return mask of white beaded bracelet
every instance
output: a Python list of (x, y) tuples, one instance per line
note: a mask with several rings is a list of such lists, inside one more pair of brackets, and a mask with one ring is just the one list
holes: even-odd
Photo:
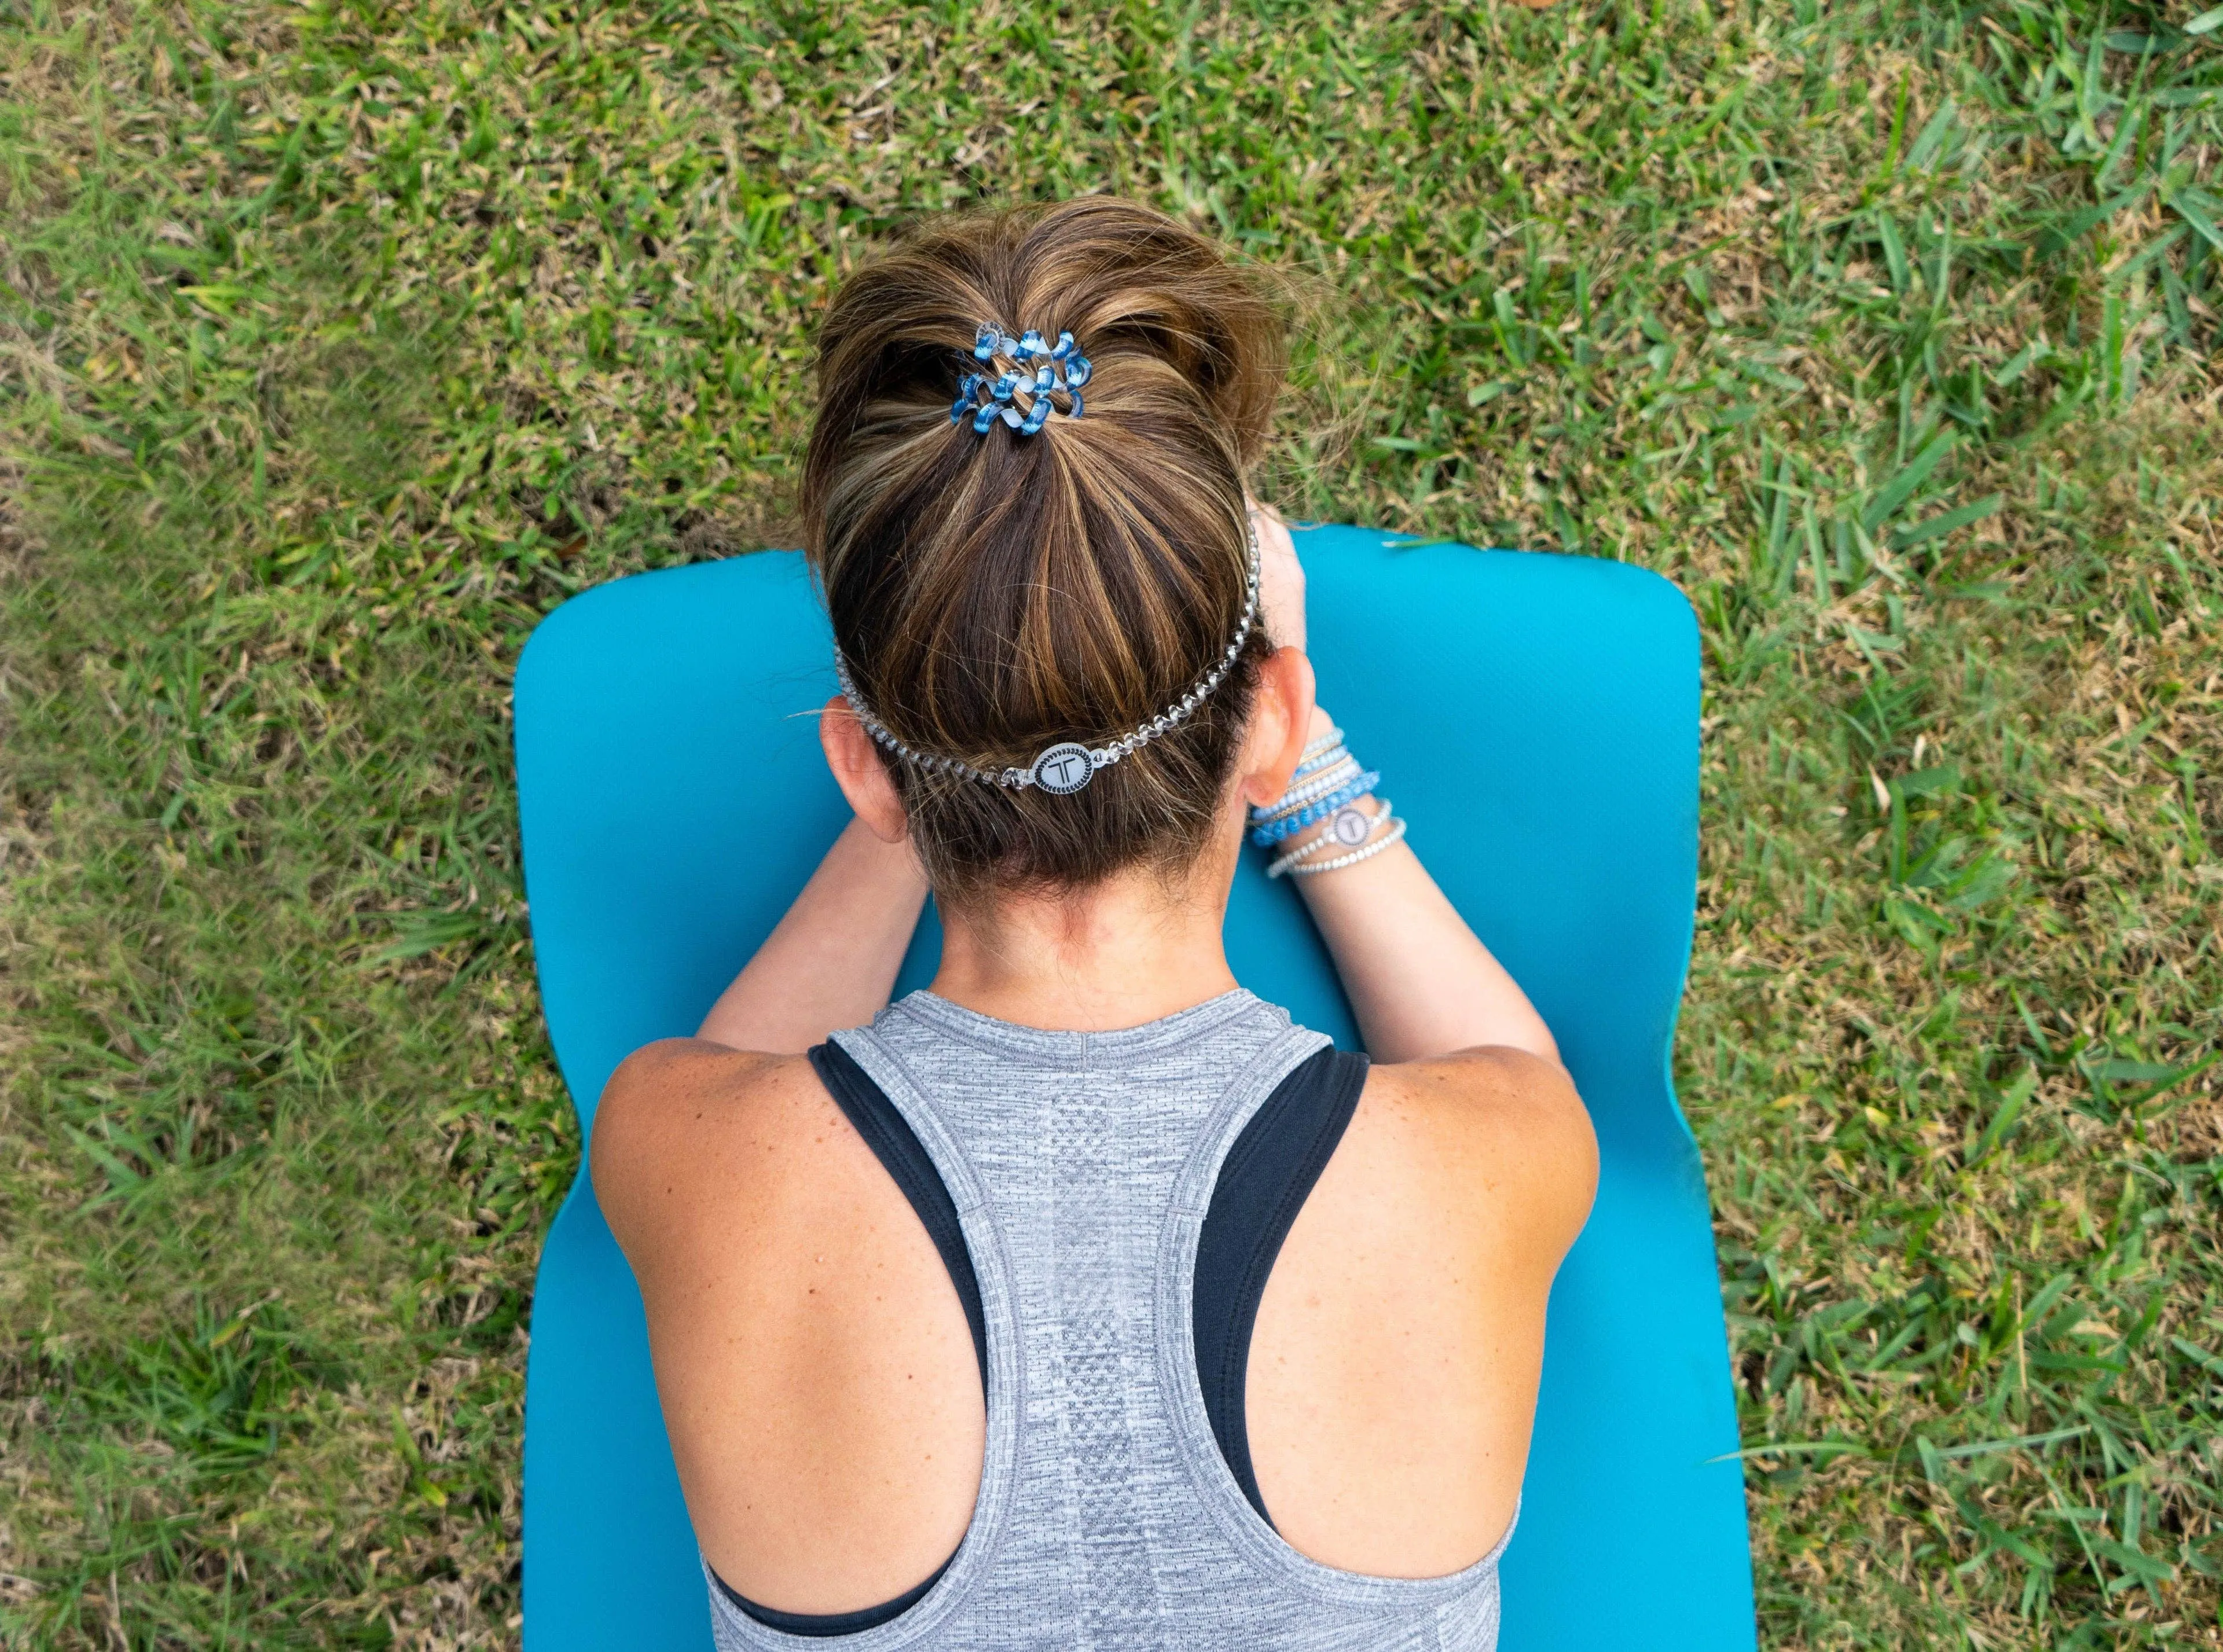
[(1356, 759), (1345, 752), (1329, 766), (1303, 782), (1290, 787), (1274, 804), (1252, 811), (1253, 824), (1263, 824), (1288, 816), (1321, 798), (1331, 795), (1362, 771)]
[(1317, 876), (1351, 866), (1386, 851), (1404, 837), (1407, 823), (1401, 817), (1391, 820), (1390, 829), (1387, 833), (1350, 852), (1326, 861), (1300, 864), (1289, 868), (1290, 876)]
[[(1340, 847), (1357, 851), (1357, 859), (1377, 851), (1369, 839), (1380, 826), (1395, 823), (1397, 835), (1402, 835), (1403, 823), (1394, 816), (1392, 806), (1387, 798), (1376, 798), (1376, 812), (1370, 816), (1351, 805), (1330, 816), (1326, 829), (1300, 847), (1281, 856), (1269, 864), (1267, 870), (1269, 879), (1284, 874), (1302, 875), (1331, 869), (1326, 863), (1307, 865), (1320, 851)], [(1363, 823), (1362, 837), (1347, 837), (1341, 824), (1348, 818)], [(1395, 835), (1381, 839), (1380, 847), (1395, 839)], [(1338, 857), (1335, 865), (1351, 864), (1351, 860)]]

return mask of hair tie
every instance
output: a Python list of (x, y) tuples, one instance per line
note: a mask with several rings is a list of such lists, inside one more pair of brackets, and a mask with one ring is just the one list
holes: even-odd
[(1076, 349), (1071, 331), (1061, 331), (1055, 346), (1045, 343), (1039, 331), (1030, 329), (1015, 339), (991, 322), (980, 323), (972, 356), (978, 361), (994, 368), (1000, 361), (1012, 364), (998, 371), (966, 373), (951, 410), (951, 423), (960, 424), (971, 414), (974, 433), (984, 435), (998, 418), (1021, 436), (1038, 432), (1052, 411), (1076, 420), (1083, 415), (1080, 391), (1093, 374), (1089, 360)]

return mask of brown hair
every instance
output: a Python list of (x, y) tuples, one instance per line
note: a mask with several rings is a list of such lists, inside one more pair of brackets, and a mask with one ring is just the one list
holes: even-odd
[[(884, 724), (912, 747), (990, 769), (1024, 766), (1054, 742), (1103, 743), (1168, 709), (1228, 648), (1244, 607), (1249, 546), (1244, 474), (1261, 450), (1282, 375), (1283, 327), (1266, 293), (1208, 240), (1156, 211), (1118, 198), (1089, 198), (1045, 209), (935, 219), (842, 285), (819, 336), (819, 410), (805, 464), (801, 503), (809, 556), (860, 694)], [(936, 894), (960, 901), (991, 889), (1084, 886), (1132, 864), (1173, 870), (1193, 860), (1216, 816), (1268, 644), (1261, 624), (1225, 680), (1186, 722), (1098, 773), (1078, 794), (1005, 788), (887, 759)], [(1081, 418), (1053, 418), (1033, 436), (950, 418), (981, 323), (1055, 338), (1069, 330), (1093, 367)]]

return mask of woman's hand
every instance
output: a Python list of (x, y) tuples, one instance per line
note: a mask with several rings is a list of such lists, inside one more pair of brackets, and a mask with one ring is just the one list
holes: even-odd
[(1261, 555), (1261, 603), (1269, 638), (1275, 645), (1306, 649), (1307, 644), (1305, 575), (1295, 552), (1288, 527), (1277, 512), (1246, 495), (1252, 528), (1256, 536)]

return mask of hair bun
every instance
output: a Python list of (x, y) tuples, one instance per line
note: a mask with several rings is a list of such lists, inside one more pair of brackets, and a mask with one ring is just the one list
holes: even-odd
[[(893, 764), (921, 853), (945, 899), (1001, 883), (1085, 884), (1124, 865), (1193, 855), (1219, 810), (1265, 639), (1247, 627), (1249, 537), (1244, 472), (1262, 448), (1283, 370), (1282, 320), (1258, 286), (1206, 237), (1154, 210), (1113, 198), (1088, 198), (1041, 210), (933, 219), (841, 286), (818, 342), (821, 403), (804, 468), (802, 507), (807, 542), (847, 672), (891, 741), (956, 764)], [(1003, 772), (1064, 741), (1099, 749), (1174, 705), (1229, 654), (1217, 688), (1181, 719), (1072, 795), (977, 786), (955, 770)]]

